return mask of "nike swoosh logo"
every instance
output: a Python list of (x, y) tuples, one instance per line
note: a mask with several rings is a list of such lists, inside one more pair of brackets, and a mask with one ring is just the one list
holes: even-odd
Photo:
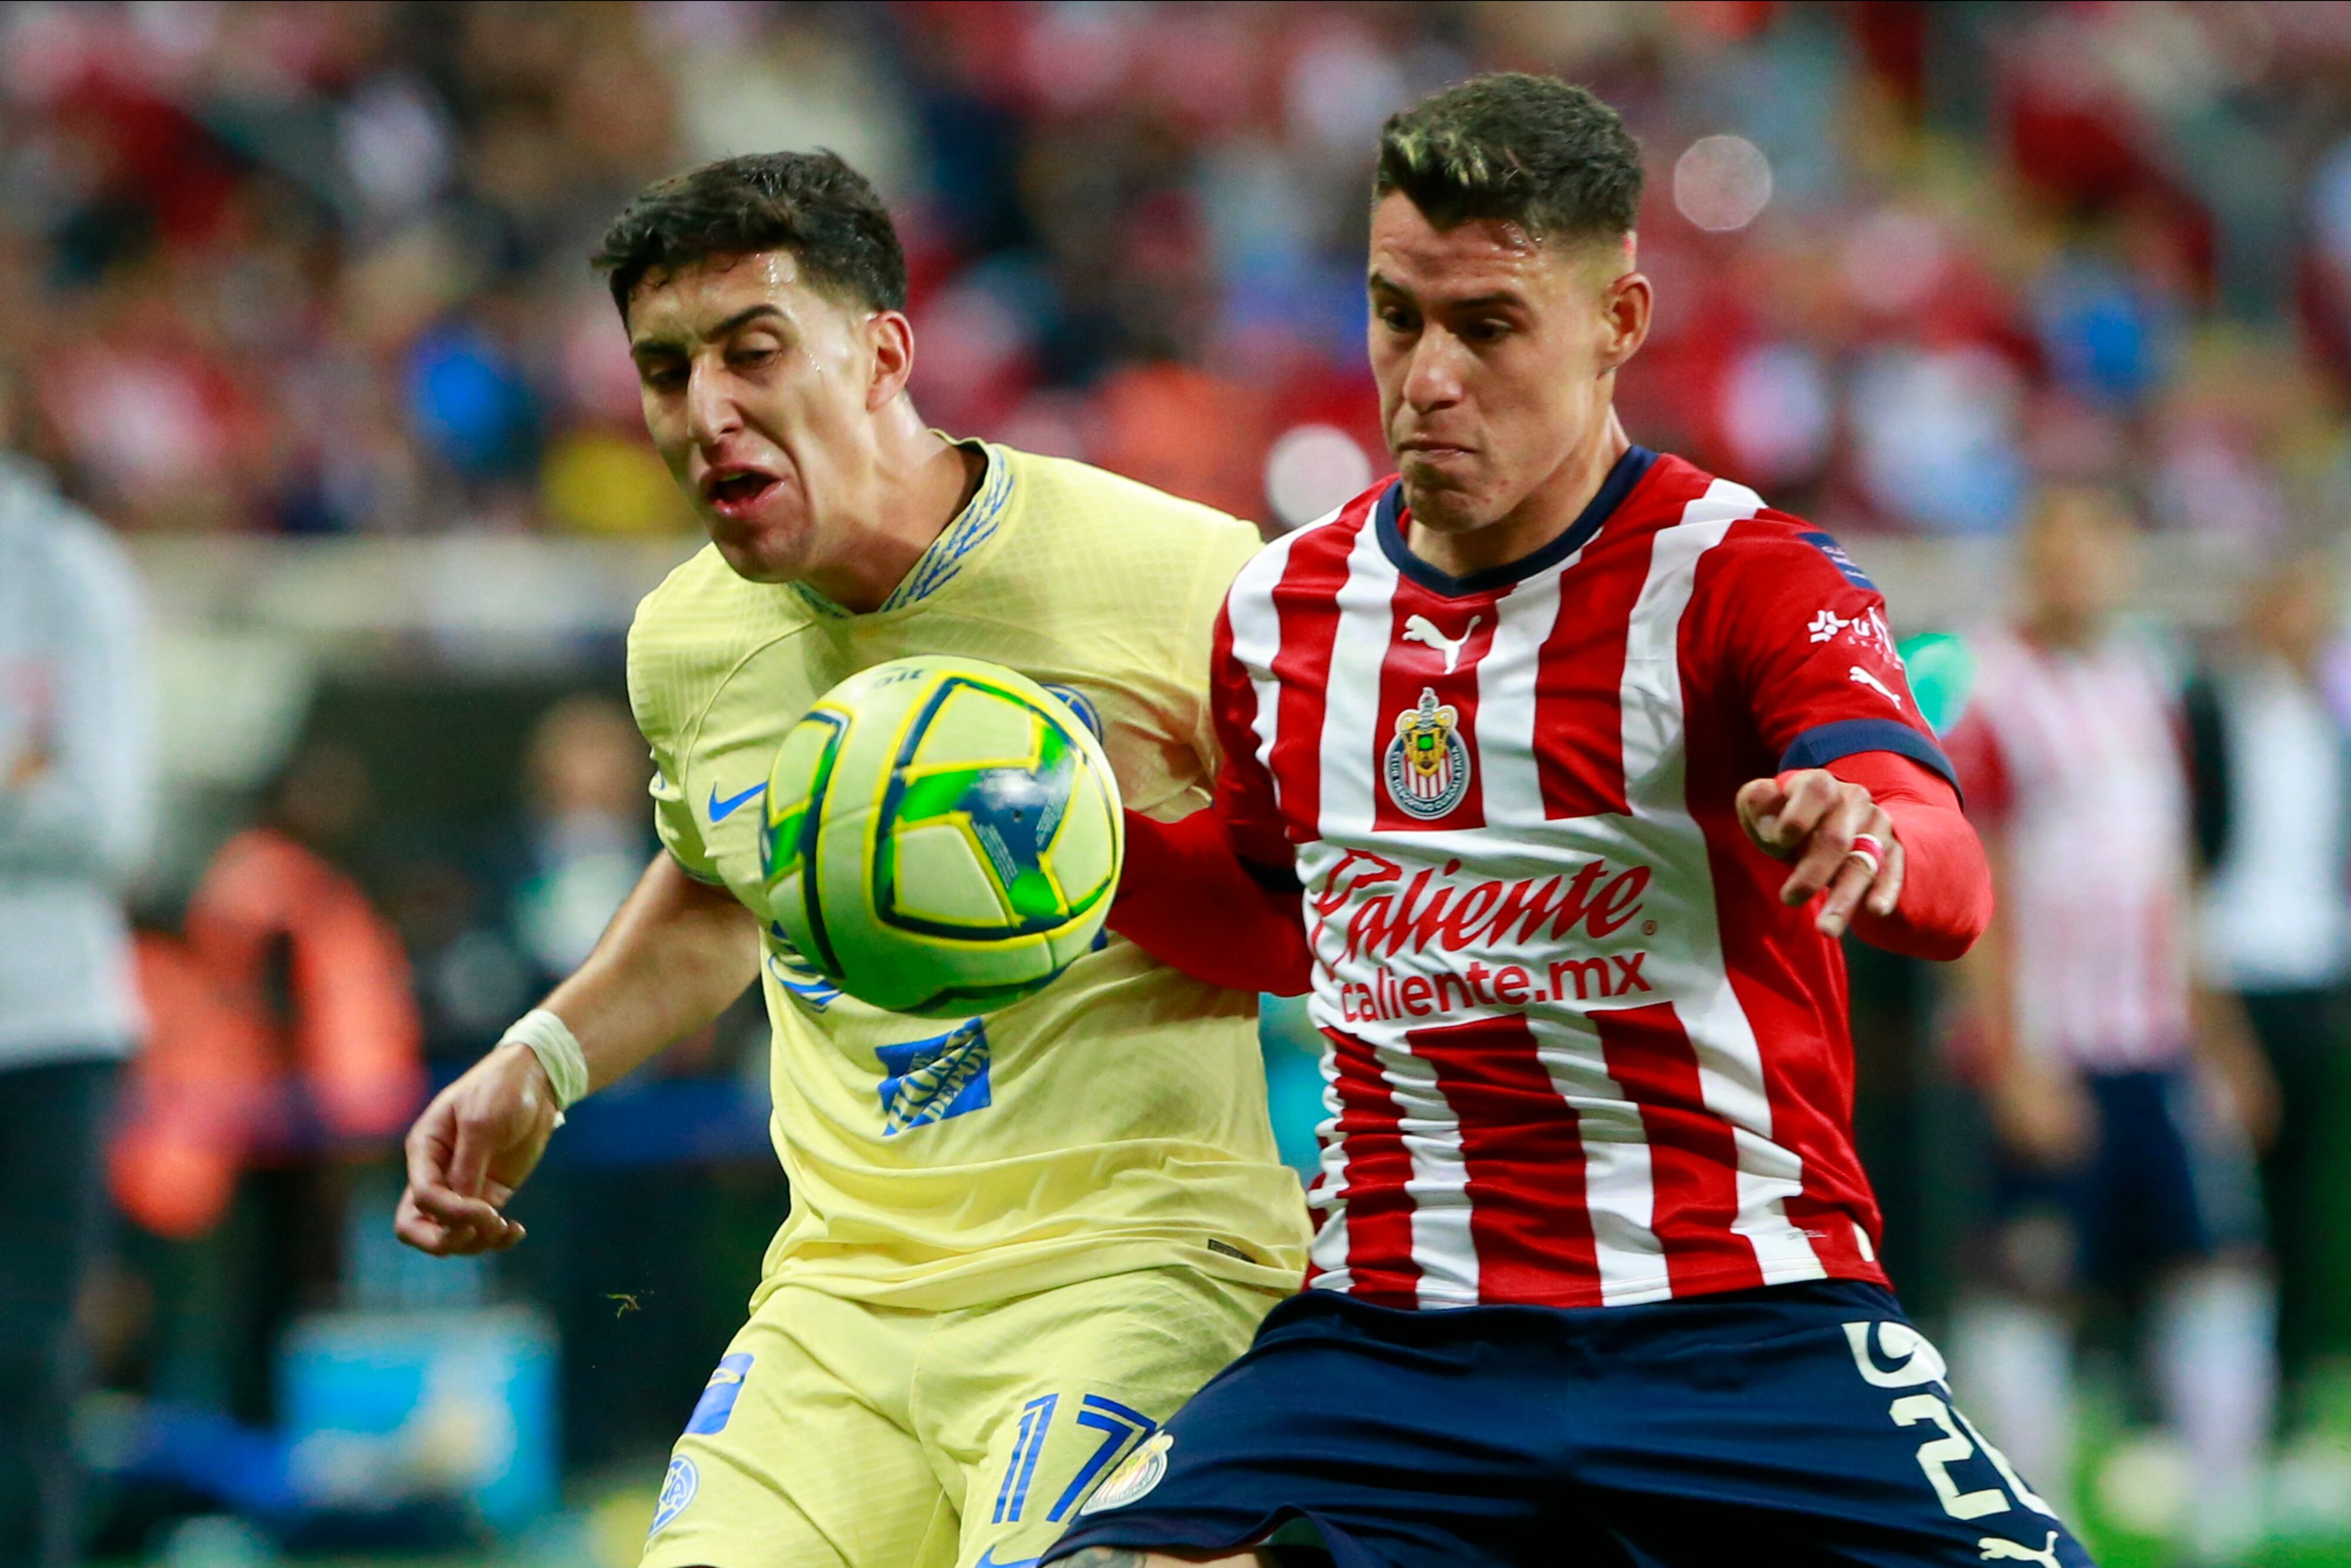
[(975, 1563), (974, 1568), (1035, 1568), (1041, 1559), (1041, 1555), (1020, 1560), (1000, 1560), (993, 1558), (993, 1545), (985, 1550), (981, 1558)]
[(708, 818), (714, 825), (724, 820), (746, 803), (764, 793), (767, 786), (764, 782), (722, 801), (715, 786), (711, 791), (708, 803)]

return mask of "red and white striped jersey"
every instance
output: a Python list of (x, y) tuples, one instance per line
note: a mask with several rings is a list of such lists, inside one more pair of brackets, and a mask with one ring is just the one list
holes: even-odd
[(2095, 1072), (2143, 1070), (2177, 1064), (2189, 1052), (2192, 949), (2188, 925), (2189, 821), (2182, 738), (2170, 683), (2152, 650), (2119, 635), (2081, 653), (2040, 649), (2004, 629), (1970, 637), (1978, 665), (1967, 708), (1950, 733), (1950, 751), (1967, 788), (1969, 813), (2004, 852), (2003, 925), (2016, 1044)]
[(1633, 449), (1568, 533), (1515, 566), (1455, 580), (1410, 555), (1394, 480), (1273, 545), (1241, 571), (1228, 596), (1211, 675), (1226, 761), (1217, 806), (1244, 858), (1296, 868), (1315, 960), (1311, 1010), (1327, 1039), (1322, 1166), (1311, 1195), (1322, 1218), (1309, 1283), (1397, 1306), (1630, 1303), (1826, 1277), (1883, 1281), (1874, 1259), (1878, 1213), (1850, 1138), (1851, 1057), (1841, 949), (1775, 895), (1787, 869), (1750, 846), (1734, 818), (1734, 791), (1746, 780), (1864, 751), (1897, 751), (1949, 773), (1909, 694), (1876, 591), (1828, 537), (1681, 460)]

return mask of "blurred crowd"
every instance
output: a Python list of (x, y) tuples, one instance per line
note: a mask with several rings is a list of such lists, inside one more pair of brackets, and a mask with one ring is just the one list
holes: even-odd
[(1360, 340), (1364, 177), (1378, 122), (1425, 89), (1486, 66), (1564, 70), (1624, 107), (1650, 154), (1641, 259), (1661, 287), (1657, 332), (1622, 391), (1635, 436), (1742, 476), (1832, 527), (1994, 533), (2013, 526), (2031, 472), (2126, 474), (2162, 526), (2262, 540), (2350, 507), (2351, 154), (2339, 88), (2351, 68), (2351, 14), (2303, 5), (1527, 5), (690, 4), (14, 5), (0, 11), (0, 284), (19, 305), (0, 326), (0, 368), (26, 383), (39, 449), (76, 495), (126, 528), (325, 532), (474, 528), (624, 531), (686, 526), (642, 440), (621, 333), (583, 258), (603, 222), (647, 179), (724, 152), (829, 144), (876, 179), (897, 210), (912, 252), (922, 407), (943, 427), (1086, 456), (1280, 527), (1312, 517), (1379, 461)]

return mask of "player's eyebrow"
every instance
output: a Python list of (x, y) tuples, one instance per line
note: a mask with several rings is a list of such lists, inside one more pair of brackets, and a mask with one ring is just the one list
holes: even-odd
[(1386, 292), (1411, 300), (1426, 308), (1440, 308), (1452, 311), (1461, 311), (1499, 308), (1522, 308), (1525, 303), (1524, 298), (1514, 290), (1498, 290), (1464, 298), (1422, 300), (1410, 290), (1401, 287), (1375, 270), (1367, 277), (1367, 290), (1374, 293)]
[[(726, 337), (754, 320), (771, 317), (779, 320), (788, 320), (784, 311), (773, 304), (763, 301), (746, 307), (720, 321), (703, 336), (714, 340)], [(685, 346), (683, 337), (668, 334), (650, 334), (631, 342), (630, 350), (632, 354), (668, 350), (674, 350)]]

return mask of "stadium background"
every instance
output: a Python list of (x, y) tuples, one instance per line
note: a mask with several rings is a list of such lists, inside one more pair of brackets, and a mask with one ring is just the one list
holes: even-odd
[[(227, 835), (266, 818), (353, 876), (400, 937), (433, 1073), (453, 1074), (580, 952), (649, 850), (638, 752), (613, 702), (633, 600), (696, 540), (643, 435), (621, 332), (582, 257), (604, 220), (645, 180), (726, 152), (830, 145), (875, 178), (897, 210), (912, 256), (919, 406), (938, 426), (1085, 458), (1284, 528), (1361, 487), (1379, 461), (1359, 284), (1368, 151), (1381, 119), (1424, 90), (1489, 66), (1557, 70), (1622, 106), (1649, 152), (1641, 260), (1661, 298), (1656, 334), (1620, 390), (1634, 436), (1743, 479), (1834, 531), (1886, 586), (1906, 634), (1996, 614), (2007, 589), (2002, 543), (2040, 477), (2121, 477), (2150, 530), (2139, 612), (2184, 651), (2221, 626), (2261, 561), (2341, 538), (2351, 506), (2351, 10), (2318, 5), (709, 4), (682, 5), (10, 5), (0, 18), (0, 402), (17, 444), (131, 543), (153, 615), (168, 827), (136, 897), (141, 921), (168, 932)], [(761, 1027), (743, 1011), (579, 1113), (519, 1207), (533, 1239), (492, 1265), (431, 1264), (390, 1243), (391, 1140), (328, 1136), (288, 1077), (289, 1132), (210, 1214), (130, 1191), (85, 1311), (104, 1385), (80, 1426), (103, 1486), (102, 1557), (228, 1565), (312, 1552), (454, 1563), (632, 1562), (664, 1449), (737, 1317), (786, 1194), (765, 1145)], [(1863, 1138), (1889, 1212), (1888, 1263), (1928, 1321), (1948, 1302), (1969, 1190), (1934, 1036), (1932, 977), (1856, 954)], [(2136, 1407), (2122, 1351), (2108, 1351), (2082, 1492), (2107, 1562), (2158, 1562), (2194, 1490)], [(2351, 1370), (2297, 1388), (2279, 1461), (2276, 1563), (2351, 1561)], [(1286, 1150), (1311, 1149), (1312, 1063), (1294, 1014), (1274, 1012), (1266, 1048)], [(242, 1345), (219, 1323), (276, 1321), (260, 1296), (297, 1311), (283, 1339)]]

